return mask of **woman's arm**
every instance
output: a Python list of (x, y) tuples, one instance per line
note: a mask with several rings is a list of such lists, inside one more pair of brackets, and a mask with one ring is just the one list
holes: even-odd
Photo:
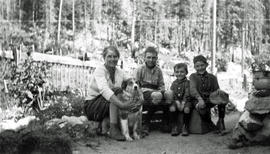
[(134, 103), (129, 102), (125, 103), (124, 104), (121, 100), (120, 101), (116, 95), (112, 95), (109, 100), (109, 102), (110, 102), (116, 105), (118, 108), (123, 109), (130, 109), (136, 106), (136, 104)]
[(100, 68), (96, 68), (95, 73), (94, 71), (93, 76), (95, 80), (100, 93), (106, 100), (109, 100), (114, 93), (109, 86), (109, 84), (105, 76), (106, 76), (106, 72), (105, 68), (99, 67)]

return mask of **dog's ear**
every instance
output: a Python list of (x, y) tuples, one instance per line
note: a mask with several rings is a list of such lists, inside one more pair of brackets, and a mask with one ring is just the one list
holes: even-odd
[(124, 81), (123, 80), (121, 87), (123, 90), (126, 89), (128, 82), (128, 80)]
[(135, 82), (140, 88), (141, 86), (141, 85), (140, 81), (136, 80)]
[(133, 79), (131, 78), (126, 79), (128, 80), (123, 81), (121, 87), (123, 90), (127, 88), (128, 83)]

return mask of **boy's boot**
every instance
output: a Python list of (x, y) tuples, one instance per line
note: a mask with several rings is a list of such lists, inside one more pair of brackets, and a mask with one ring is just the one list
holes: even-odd
[(171, 136), (178, 136), (180, 133), (180, 131), (177, 124), (178, 120), (178, 112), (170, 112), (169, 115), (170, 113), (169, 119), (170, 117), (170, 122), (172, 130), (171, 128)]
[(189, 134), (189, 125), (190, 117), (190, 113), (184, 113), (183, 122), (184, 122), (182, 130), (182, 136), (188, 136)]
[(118, 125), (113, 123), (110, 123), (110, 135), (109, 133), (110, 138), (114, 139), (118, 141), (125, 141), (125, 138), (122, 134), (119, 128), (118, 129)]
[(182, 136), (188, 136), (188, 134), (189, 136), (188, 127), (185, 123), (182, 128)]

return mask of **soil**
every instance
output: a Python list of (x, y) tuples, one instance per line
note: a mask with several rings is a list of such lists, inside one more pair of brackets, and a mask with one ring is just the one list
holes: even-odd
[[(87, 154), (91, 153), (112, 154), (171, 154), (263, 154), (270, 153), (270, 146), (262, 146), (256, 145), (233, 150), (227, 148), (228, 143), (229, 143), (233, 128), (239, 119), (240, 113), (236, 112), (237, 113), (232, 113), (225, 118), (225, 122), (227, 129), (231, 132), (223, 136), (221, 136), (210, 132), (206, 134), (201, 135), (197, 134), (191, 134), (187, 137), (183, 137), (180, 135), (176, 137), (169, 136), (171, 134), (162, 133), (158, 131), (151, 131), (150, 135), (140, 140), (135, 141), (131, 142), (121, 142), (115, 141), (105, 137), (99, 137), (87, 143), (78, 143), (74, 151), (75, 154)], [(214, 121), (218, 120), (215, 117), (213, 120)]]

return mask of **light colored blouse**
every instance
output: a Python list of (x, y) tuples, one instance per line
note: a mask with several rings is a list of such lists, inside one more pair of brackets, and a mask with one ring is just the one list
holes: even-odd
[(86, 97), (86, 100), (91, 100), (95, 98), (99, 95), (101, 94), (105, 99), (109, 101), (109, 100), (114, 93), (112, 90), (112, 88), (117, 87), (121, 87), (123, 81), (127, 80), (129, 78), (127, 74), (122, 70), (120, 68), (116, 67), (115, 74), (115, 81), (114, 85), (112, 81), (111, 81), (109, 72), (104, 65), (99, 65), (101, 66), (96, 67), (95, 71), (94, 71), (90, 80), (90, 85), (89, 96)]

